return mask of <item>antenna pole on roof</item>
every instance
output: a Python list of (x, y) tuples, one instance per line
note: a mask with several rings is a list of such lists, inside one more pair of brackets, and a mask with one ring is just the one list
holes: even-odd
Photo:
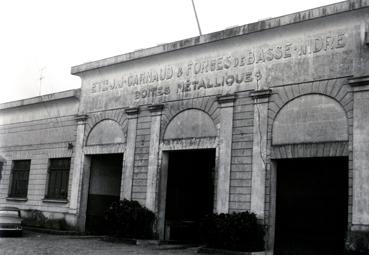
[(195, 16), (197, 23), (198, 28), (200, 36), (202, 35), (202, 34), (201, 30), (200, 25), (197, 14), (194, 2), (194, 0), (190, 0), (192, 1), (192, 4)]
[(42, 82), (42, 81), (45, 77), (43, 75), (43, 70), (46, 68), (44, 67), (41, 69), (40, 70), (39, 85), (39, 96), (41, 96)]

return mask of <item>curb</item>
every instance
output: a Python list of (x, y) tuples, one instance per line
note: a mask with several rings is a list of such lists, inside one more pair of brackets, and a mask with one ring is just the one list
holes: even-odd
[(115, 243), (122, 243), (132, 245), (138, 245), (138, 240), (134, 239), (127, 238), (123, 238), (107, 236), (104, 236), (100, 239), (103, 241)]
[(161, 250), (183, 249), (194, 247), (193, 245), (185, 244), (172, 244), (165, 242), (163, 243), (162, 241), (153, 239), (140, 239), (124, 238), (105, 236), (104, 236), (100, 239), (107, 242), (118, 243), (122, 243), (130, 245), (145, 246), (154, 246)]
[(218, 249), (202, 247), (197, 250), (198, 255), (199, 254), (204, 254), (223, 255), (264, 255), (266, 254), (265, 251), (253, 252), (248, 252), (236, 251), (228, 250)]
[(24, 226), (23, 225), (23, 229), (29, 231), (41, 233), (51, 234), (60, 235), (73, 235), (75, 236), (80, 235), (82, 234), (76, 231), (60, 230), (51, 229), (43, 228), (34, 227)]

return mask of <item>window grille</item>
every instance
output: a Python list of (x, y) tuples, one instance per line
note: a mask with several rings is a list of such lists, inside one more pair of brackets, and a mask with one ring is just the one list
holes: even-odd
[(68, 191), (68, 185), (70, 166), (70, 158), (59, 158), (57, 159), (50, 159), (49, 166), (49, 170), (48, 175), (49, 173), (48, 184), (47, 193), (45, 198), (48, 199), (67, 199)]
[(14, 160), (13, 163), (12, 173), (11, 180), (12, 180), (11, 185), (9, 196), (9, 197), (20, 198), (26, 198), (28, 190), (29, 174), (31, 162), (31, 160)]

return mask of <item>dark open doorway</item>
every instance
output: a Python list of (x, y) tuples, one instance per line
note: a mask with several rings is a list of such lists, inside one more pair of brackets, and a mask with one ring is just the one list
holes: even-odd
[(198, 233), (199, 221), (204, 216), (213, 212), (214, 194), (214, 177), (215, 155), (215, 149), (204, 149), (200, 150), (186, 150), (169, 152), (168, 178), (167, 183), (165, 218), (165, 240), (175, 240), (185, 242), (198, 242), (199, 237)]
[(345, 157), (334, 157), (330, 158), (321, 158), (289, 159), (277, 161), (277, 187), (276, 212), (275, 255), (292, 255), (296, 254), (301, 255), (336, 255), (343, 254), (345, 232), (347, 227), (348, 211), (348, 159)]
[(112, 202), (119, 201), (120, 197), (120, 193), (122, 169), (123, 154), (108, 154), (104, 155), (95, 155), (91, 157), (90, 179), (89, 184), (89, 189), (87, 205), (86, 220), (86, 232), (94, 234), (102, 234), (106, 233), (104, 221), (104, 212)]

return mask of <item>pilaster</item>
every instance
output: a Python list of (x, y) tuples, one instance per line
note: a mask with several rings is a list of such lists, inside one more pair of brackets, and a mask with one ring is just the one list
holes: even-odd
[(148, 107), (148, 108), (151, 113), (151, 128), (150, 137), (149, 160), (147, 180), (146, 207), (156, 213), (156, 207), (158, 191), (158, 187), (159, 175), (158, 170), (159, 164), (158, 164), (160, 132), (160, 127), (162, 112), (164, 105), (160, 104), (156, 104)]
[(252, 164), (252, 176), (251, 199), (251, 211), (255, 213), (259, 219), (264, 219), (265, 197), (265, 186), (266, 164), (267, 130), (267, 117), (269, 97), (270, 97), (272, 91), (269, 89), (263, 89), (261, 90), (255, 90), (250, 93), (250, 95), (254, 100), (254, 120), (253, 141)]
[(87, 115), (75, 115), (75, 119), (77, 123), (77, 129), (76, 140), (74, 148), (74, 160), (73, 167), (71, 191), (70, 202), (70, 209), (78, 213), (80, 193), (82, 182), (83, 162), (84, 158), (83, 149), (83, 141), (85, 133), (85, 127), (86, 121), (88, 117)]
[(217, 213), (228, 213), (229, 211), (230, 180), (231, 166), (232, 135), (233, 121), (233, 112), (234, 102), (236, 99), (236, 95), (227, 95), (223, 96), (218, 96), (217, 100), (220, 107), (220, 119), (219, 150), (219, 164), (218, 169), (217, 190), (217, 194), (216, 209)]
[(128, 130), (126, 144), (126, 149), (124, 155), (123, 167), (121, 185), (121, 196), (120, 194), (121, 199), (126, 199), (131, 200), (132, 194), (133, 173), (136, 139), (137, 117), (138, 119), (139, 108), (129, 108), (125, 110), (128, 117)]
[(369, 163), (369, 77), (356, 77), (349, 80), (349, 83), (353, 90), (353, 98), (354, 102), (353, 113), (353, 189), (352, 194), (353, 198), (352, 203), (352, 230), (369, 230), (369, 173), (368, 169)]

